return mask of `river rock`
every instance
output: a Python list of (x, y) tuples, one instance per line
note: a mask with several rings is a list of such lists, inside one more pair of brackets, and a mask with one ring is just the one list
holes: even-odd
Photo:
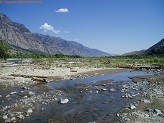
[(104, 88), (101, 88), (102, 91), (106, 91), (108, 89)]
[(3, 119), (7, 119), (8, 118), (6, 114), (5, 116), (4, 114)]
[(157, 115), (161, 115), (163, 113), (158, 109), (154, 109), (154, 111), (156, 114)]
[(9, 119), (8, 117), (6, 120), (5, 118), (5, 123), (10, 123), (11, 121), (10, 117)]
[(146, 113), (138, 110), (134, 112), (132, 112), (132, 116), (138, 117), (141, 118), (149, 118), (149, 115)]
[(27, 115), (25, 116), (30, 116), (31, 115), (33, 111), (32, 108), (29, 108), (27, 112)]
[(150, 101), (146, 99), (143, 99), (143, 102), (146, 103), (150, 103)]
[(16, 94), (18, 92), (14, 91), (16, 92), (11, 92), (10, 95)]
[(67, 99), (63, 99), (61, 98), (60, 102), (61, 104), (65, 104), (69, 102), (70, 101), (66, 98)]
[(23, 96), (24, 99), (25, 97), (25, 99), (29, 97), (27, 96)]
[(132, 105), (128, 108), (133, 109), (137, 108), (135, 107), (137, 106)]
[(11, 121), (16, 121), (16, 119), (17, 118), (13, 117), (12, 116)]
[(148, 112), (151, 117), (154, 113), (154, 110), (150, 108), (149, 108), (145, 111), (149, 111)]
[(117, 91), (113, 88), (111, 88), (110, 91), (115, 92), (113, 91)]
[(29, 96), (31, 96), (35, 95), (35, 93), (31, 91), (28, 92)]
[(118, 117), (121, 115), (118, 113), (115, 115)]
[(6, 98), (10, 97), (10, 95), (6, 95)]
[(21, 88), (24, 90), (26, 90), (28, 88), (24, 86), (24, 87)]
[(24, 119), (25, 117), (21, 114), (17, 116), (19, 119)]

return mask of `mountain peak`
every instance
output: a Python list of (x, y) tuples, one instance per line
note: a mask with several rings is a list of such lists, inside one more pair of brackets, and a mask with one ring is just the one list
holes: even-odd
[(0, 22), (4, 22), (8, 23), (13, 22), (4, 14), (0, 13)]

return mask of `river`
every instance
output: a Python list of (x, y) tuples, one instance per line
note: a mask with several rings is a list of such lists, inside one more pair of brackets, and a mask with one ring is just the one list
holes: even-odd
[[(28, 99), (24, 100), (22, 95), (18, 93), (14, 97), (9, 100), (2, 98), (0, 99), (1, 103), (1, 107), (12, 104), (17, 102), (19, 105), (19, 100), (24, 105), (31, 105), (33, 110), (32, 115), (27, 117), (23, 120), (18, 120), (18, 122), (31, 123), (49, 123), (47, 122), (56, 123), (98, 123), (104, 122), (103, 123), (119, 122), (119, 118), (115, 115), (118, 114), (129, 105), (139, 100), (140, 96), (139, 94), (141, 89), (146, 88), (146, 84), (142, 83), (143, 84), (137, 84), (132, 82), (132, 81), (129, 77), (135, 76), (150, 75), (154, 73), (150, 73), (141, 71), (135, 71), (131, 72), (131, 71), (113, 74), (98, 76), (81, 79), (67, 80), (63, 80), (52, 82), (45, 84), (38, 84), (34, 86), (30, 86), (28, 90), (29, 91), (35, 92), (35, 96), (31, 97), (28, 97)], [(23, 87), (13, 87), (7, 90), (0, 90), (2, 96), (13, 91), (20, 92)], [(61, 99), (68, 99), (68, 102), (64, 104), (61, 104)], [(124, 99), (125, 95), (131, 95), (131, 98), (125, 98)], [(5, 114), (12, 110), (14, 110), (14, 107), (10, 106), (11, 108)], [(18, 110), (25, 110), (22, 107)], [(29, 103), (26, 103), (30, 100), (33, 100)], [(2, 113), (0, 115), (4, 115), (4, 112)], [(1, 118), (0, 121), (4, 121)], [(24, 114), (26, 113), (21, 113)]]

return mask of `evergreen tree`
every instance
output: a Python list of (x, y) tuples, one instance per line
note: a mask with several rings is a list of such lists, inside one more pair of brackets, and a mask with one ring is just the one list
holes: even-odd
[(0, 40), (0, 58), (1, 58), (6, 60), (9, 56), (8, 51), (10, 47), (2, 40)]

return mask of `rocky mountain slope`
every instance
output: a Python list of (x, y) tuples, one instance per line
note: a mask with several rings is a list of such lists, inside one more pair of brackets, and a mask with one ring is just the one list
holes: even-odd
[(164, 37), (163, 39), (154, 45), (147, 49), (145, 53), (148, 54), (164, 54)]
[(144, 55), (145, 54), (145, 50), (142, 50), (138, 51), (134, 51), (123, 54), (124, 56), (133, 55)]
[(135, 51), (123, 54), (123, 55), (127, 56), (128, 55), (158, 55), (156, 54), (160, 55), (158, 54), (164, 54), (164, 37), (162, 40), (152, 46), (146, 50)]
[(37, 53), (57, 54), (72, 55), (77, 55), (87, 57), (110, 56), (109, 55), (109, 54), (96, 49), (92, 49), (84, 46), (83, 45), (73, 41), (67, 41), (63, 39), (46, 35), (44, 35), (36, 33), (31, 33), (23, 24), (15, 23), (17, 22), (12, 22), (6, 15), (2, 14), (0, 14), (0, 40), (4, 40), (5, 41), (12, 46), (12, 48), (19, 50), (21, 49), (23, 52), (23, 48), (26, 51), (31, 51)]

